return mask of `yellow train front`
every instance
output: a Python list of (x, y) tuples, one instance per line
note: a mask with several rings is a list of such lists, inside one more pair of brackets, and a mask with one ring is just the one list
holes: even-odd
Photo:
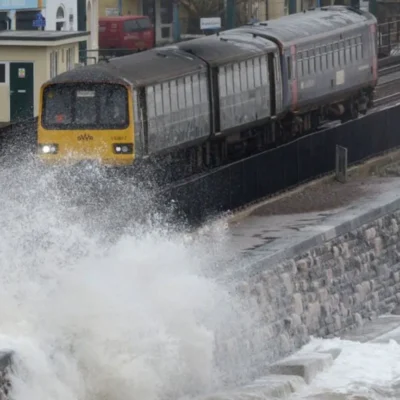
[[(198, 166), (200, 157), (198, 147), (210, 138), (210, 114), (207, 75), (207, 63), (172, 46), (161, 49), (155, 49), (133, 55), (111, 59), (108, 63), (79, 67), (56, 76), (42, 86), (39, 111), (37, 141), (39, 157), (47, 165), (66, 165), (97, 164), (108, 167), (120, 167), (116, 170), (132, 170), (130, 166), (146, 165), (142, 170), (147, 171), (148, 161), (158, 157), (154, 167), (162, 171), (160, 159), (180, 166), (185, 163), (175, 163), (175, 159), (186, 157), (189, 165)], [(135, 176), (139, 169), (135, 168)]]
[(111, 73), (101, 65), (91, 67), (79, 68), (65, 73), (44, 84), (41, 89), (40, 110), (38, 121), (38, 150), (40, 158), (47, 164), (75, 164), (82, 161), (97, 161), (100, 165), (119, 166), (132, 165), (135, 155), (135, 140), (133, 117), (132, 89), (130, 84)]

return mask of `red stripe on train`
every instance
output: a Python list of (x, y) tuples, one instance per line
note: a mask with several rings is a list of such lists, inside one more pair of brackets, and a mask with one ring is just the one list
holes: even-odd
[[(294, 111), (297, 107), (298, 99), (298, 88), (295, 68), (291, 68), (292, 70), (292, 80), (291, 84), (292, 102), (292, 108)], [(292, 45), (290, 51), (291, 49), (291, 58), (290, 62), (292, 63), (292, 66), (296, 66), (296, 46)]]

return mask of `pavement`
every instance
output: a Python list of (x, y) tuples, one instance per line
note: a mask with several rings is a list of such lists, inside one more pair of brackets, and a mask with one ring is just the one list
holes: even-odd
[[(364, 189), (360, 197), (352, 199), (347, 205), (328, 210), (303, 213), (285, 214), (275, 210), (275, 215), (259, 215), (254, 209), (251, 213), (229, 223), (229, 233), (227, 259), (240, 259), (250, 264), (267, 259), (272, 262), (277, 262), (295, 257), (300, 252), (319, 245), (340, 235), (372, 221), (385, 214), (393, 212), (400, 208), (400, 178), (394, 177), (392, 178), (368, 178), (364, 184)], [(347, 190), (346, 183), (342, 185), (343, 191)]]

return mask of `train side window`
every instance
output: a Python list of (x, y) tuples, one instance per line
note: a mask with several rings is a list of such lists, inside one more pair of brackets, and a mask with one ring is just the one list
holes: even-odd
[(234, 93), (233, 78), (233, 74), (232, 65), (228, 65), (225, 67), (226, 73), (226, 77), (227, 93), (228, 95), (232, 95)]
[(321, 72), (325, 71), (326, 69), (326, 59), (325, 46), (321, 46), (320, 51), (320, 64)]
[(330, 48), (329, 50), (329, 45), (325, 46), (324, 47), (325, 56), (326, 62), (326, 69), (329, 70), (331, 66), (330, 63), (330, 58), (329, 54)]
[(362, 59), (363, 58), (362, 43), (361, 36), (358, 36), (356, 40), (357, 40), (357, 57), (358, 59)]
[(315, 72), (315, 61), (314, 50), (310, 50), (309, 53), (309, 62), (310, 74), (314, 74)]
[[(279, 60), (276, 54), (274, 54), (273, 60), (275, 75), (275, 82), (279, 84), (281, 81), (281, 72), (279, 66)], [(293, 78), (295, 75), (293, 71), (293, 73)]]
[(219, 93), (221, 97), (226, 97), (227, 94), (226, 79), (225, 67), (221, 66), (223, 67), (219, 67), (218, 75), (219, 89)]
[(328, 58), (327, 62), (328, 64), (328, 68), (334, 68), (334, 63), (333, 50), (333, 46), (334, 45), (330, 44), (328, 46)]
[(305, 51), (304, 53), (303, 51), (303, 59), (304, 75), (309, 75), (310, 71), (310, 60), (309, 51)]
[(346, 63), (344, 48), (344, 42), (343, 40), (339, 42), (339, 61), (340, 65), (344, 66)]
[(268, 84), (268, 70), (267, 65), (266, 58), (267, 57), (263, 56), (260, 58), (261, 76), (261, 82), (263, 86), (269, 85)]
[(337, 42), (333, 44), (333, 59), (334, 61), (333, 65), (335, 68), (339, 66), (339, 53), (338, 44)]
[(247, 73), (248, 82), (248, 86), (249, 90), (255, 89), (253, 88), (255, 87), (254, 80), (254, 68), (253, 59), (251, 59), (246, 61)]
[(179, 78), (177, 81), (178, 99), (178, 106), (179, 110), (183, 110), (186, 108), (185, 89), (185, 83), (183, 78)]
[(233, 76), (234, 92), (236, 93), (240, 93), (241, 91), (241, 89), (240, 84), (241, 86), (240, 73), (239, 65), (238, 63), (234, 63), (233, 66)]
[(320, 49), (321, 48), (317, 47), (315, 49), (315, 69), (316, 73), (319, 73), (321, 70), (321, 64)]
[(348, 39), (346, 39), (345, 44), (345, 51), (346, 63), (349, 64), (350, 64), (352, 60), (351, 59), (351, 47), (350, 40)]
[[(192, 76), (193, 86), (193, 97), (194, 105), (198, 105), (201, 104), (200, 97), (200, 91), (199, 76), (200, 75), (196, 74)], [(223, 85), (225, 93), (226, 93), (226, 86), (225, 73), (224, 71), (223, 80)], [(224, 70), (223, 66), (221, 69)], [(223, 95), (226, 96), (226, 95), (227, 94)]]
[(186, 104), (186, 108), (192, 108), (193, 106), (193, 102), (192, 83), (191, 76), (188, 76), (184, 78), (185, 80), (185, 86)]
[(155, 112), (155, 103), (154, 90), (153, 86), (149, 86), (146, 90), (147, 104), (147, 114), (149, 118), (151, 118), (155, 117), (156, 113)]
[(154, 86), (155, 101), (156, 111), (156, 115), (159, 116), (163, 115), (163, 102), (162, 93), (161, 84), (158, 84)]
[(208, 81), (206, 76), (204, 73), (200, 75), (200, 93), (201, 103), (208, 103), (209, 99), (208, 98)]
[(246, 62), (245, 61), (241, 61), (243, 62), (240, 62), (240, 71), (241, 89), (243, 91), (248, 91), (247, 74)]
[(357, 61), (357, 54), (356, 50), (355, 39), (353, 38), (350, 39), (351, 47), (351, 56), (353, 61)]
[(262, 86), (261, 83), (261, 73), (260, 62), (260, 58), (258, 57), (254, 59), (254, 77), (255, 87), (257, 88)]
[(297, 55), (297, 73), (298, 77), (302, 77), (303, 75), (303, 63), (302, 54), (300, 51)]
[(168, 82), (162, 84), (162, 88), (163, 104), (163, 108), (164, 114), (168, 115), (171, 111), (171, 107), (170, 92), (169, 84)]
[(171, 106), (171, 111), (173, 112), (177, 112), (178, 110), (178, 99), (177, 84), (176, 80), (174, 80), (170, 82), (170, 88)]

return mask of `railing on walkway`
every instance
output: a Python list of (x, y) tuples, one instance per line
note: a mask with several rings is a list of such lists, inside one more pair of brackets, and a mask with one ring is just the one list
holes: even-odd
[(400, 20), (390, 20), (385, 22), (378, 25), (378, 51), (379, 57), (384, 57), (400, 55)]

